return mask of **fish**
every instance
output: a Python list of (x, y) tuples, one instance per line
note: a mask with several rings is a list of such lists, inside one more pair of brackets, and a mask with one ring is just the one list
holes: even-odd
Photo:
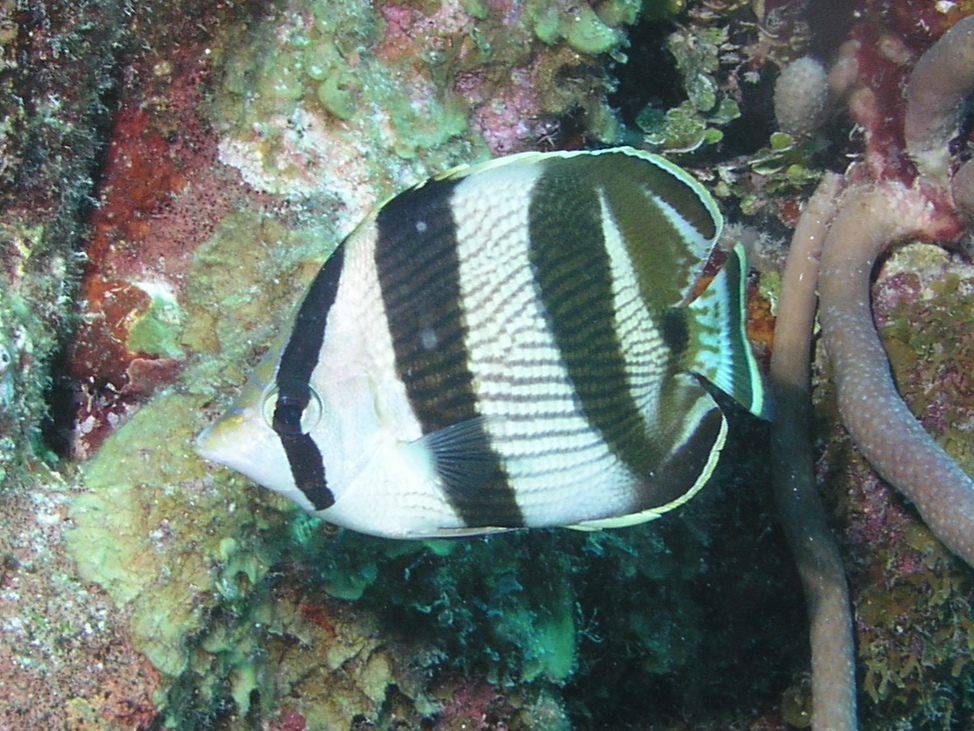
[(723, 226), (718, 206), (697, 179), (659, 155), (624, 147), (592, 151), (526, 152), (449, 170), (394, 196), (376, 209), (342, 241), (318, 271), (298, 307), (231, 407), (196, 440), (198, 453), (284, 495), (328, 523), (376, 536), (405, 539), (470, 536), (525, 528), (561, 526), (587, 530), (633, 525), (656, 518), (690, 500), (712, 475), (728, 432), (727, 416), (712, 392), (720, 390), (757, 417), (768, 416), (762, 377), (746, 337), (745, 286), (747, 263), (739, 244), (702, 292), (696, 292)]

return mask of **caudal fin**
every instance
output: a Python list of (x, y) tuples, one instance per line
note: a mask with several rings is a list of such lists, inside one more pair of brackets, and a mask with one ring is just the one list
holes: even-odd
[(738, 244), (733, 250), (724, 266), (701, 295), (687, 306), (689, 334), (688, 369), (704, 378), (729, 395), (753, 414), (762, 418), (770, 418), (770, 407), (762, 377), (746, 336), (745, 284), (746, 258), (743, 248)]

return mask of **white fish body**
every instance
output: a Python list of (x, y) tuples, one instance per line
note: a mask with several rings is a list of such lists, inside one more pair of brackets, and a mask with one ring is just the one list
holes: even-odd
[(702, 186), (664, 159), (625, 147), (597, 152), (522, 154), (448, 172), (391, 199), (362, 223), (323, 266), (284, 335), (256, 370), (235, 405), (199, 438), (199, 452), (294, 500), (323, 519), (367, 534), (405, 538), (474, 534), (532, 526), (606, 527), (647, 521), (691, 498), (711, 475), (726, 435), (726, 421), (700, 377), (759, 414), (765, 409), (761, 379), (744, 337), (742, 255), (738, 250), (700, 298), (687, 302), (720, 233), (720, 213)]

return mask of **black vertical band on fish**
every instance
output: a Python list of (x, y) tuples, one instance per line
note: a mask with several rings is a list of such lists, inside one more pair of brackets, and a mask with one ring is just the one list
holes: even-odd
[(500, 456), (493, 449), (479, 411), (465, 341), (466, 332), (460, 286), (456, 231), (450, 198), (458, 182), (450, 180), (434, 180), (397, 196), (380, 210), (376, 218), (375, 264), (395, 353), (397, 374), (406, 387), (407, 397), (425, 436), (466, 422), (465, 450), (474, 457), (461, 466), (454, 463), (447, 449), (433, 449), (434, 459), (450, 504), (467, 526), (521, 527), (525, 523)]
[[(720, 228), (719, 213), (701, 197), (707, 194), (691, 184), (686, 175), (667, 168), (668, 163), (659, 158), (654, 164), (633, 155), (600, 155), (591, 159), (593, 184), (603, 189), (639, 280), (643, 298), (653, 309), (685, 305), (686, 296), (702, 273)], [(672, 266), (660, 266), (661, 261), (667, 261)]]
[(328, 314), (335, 300), (344, 262), (344, 246), (340, 245), (317, 274), (296, 316), (291, 336), (282, 354), (276, 377), (278, 392), (273, 418), (273, 427), (279, 438), (287, 456), (295, 483), (317, 510), (326, 509), (336, 501), (328, 487), (322, 455), (312, 436), (301, 432), (302, 417), (312, 398), (310, 380), (320, 355)]
[(600, 434), (614, 455), (640, 477), (648, 476), (666, 456), (649, 436), (650, 432), (629, 387), (624, 353), (616, 331), (611, 264), (605, 246), (598, 193), (591, 181), (574, 175), (573, 167), (561, 165), (556, 160), (535, 187), (529, 211), (530, 258), (548, 319), (548, 324), (559, 349), (587, 420)]

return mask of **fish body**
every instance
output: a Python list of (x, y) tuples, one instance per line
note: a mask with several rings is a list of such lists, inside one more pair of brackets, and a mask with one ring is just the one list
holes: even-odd
[(717, 207), (701, 184), (665, 159), (627, 147), (594, 152), (526, 153), (449, 171), (401, 193), (377, 209), (347, 237), (320, 270), (283, 335), (260, 364), (233, 407), (199, 437), (199, 453), (291, 498), (326, 521), (372, 535), (402, 538), (469, 535), (534, 526), (608, 527), (643, 522), (685, 502), (701, 488), (714, 469), (727, 432), (727, 421), (703, 382), (707, 381), (759, 415), (766, 409), (761, 379), (744, 334), (743, 253), (738, 249), (701, 295), (691, 298), (723, 225)]

